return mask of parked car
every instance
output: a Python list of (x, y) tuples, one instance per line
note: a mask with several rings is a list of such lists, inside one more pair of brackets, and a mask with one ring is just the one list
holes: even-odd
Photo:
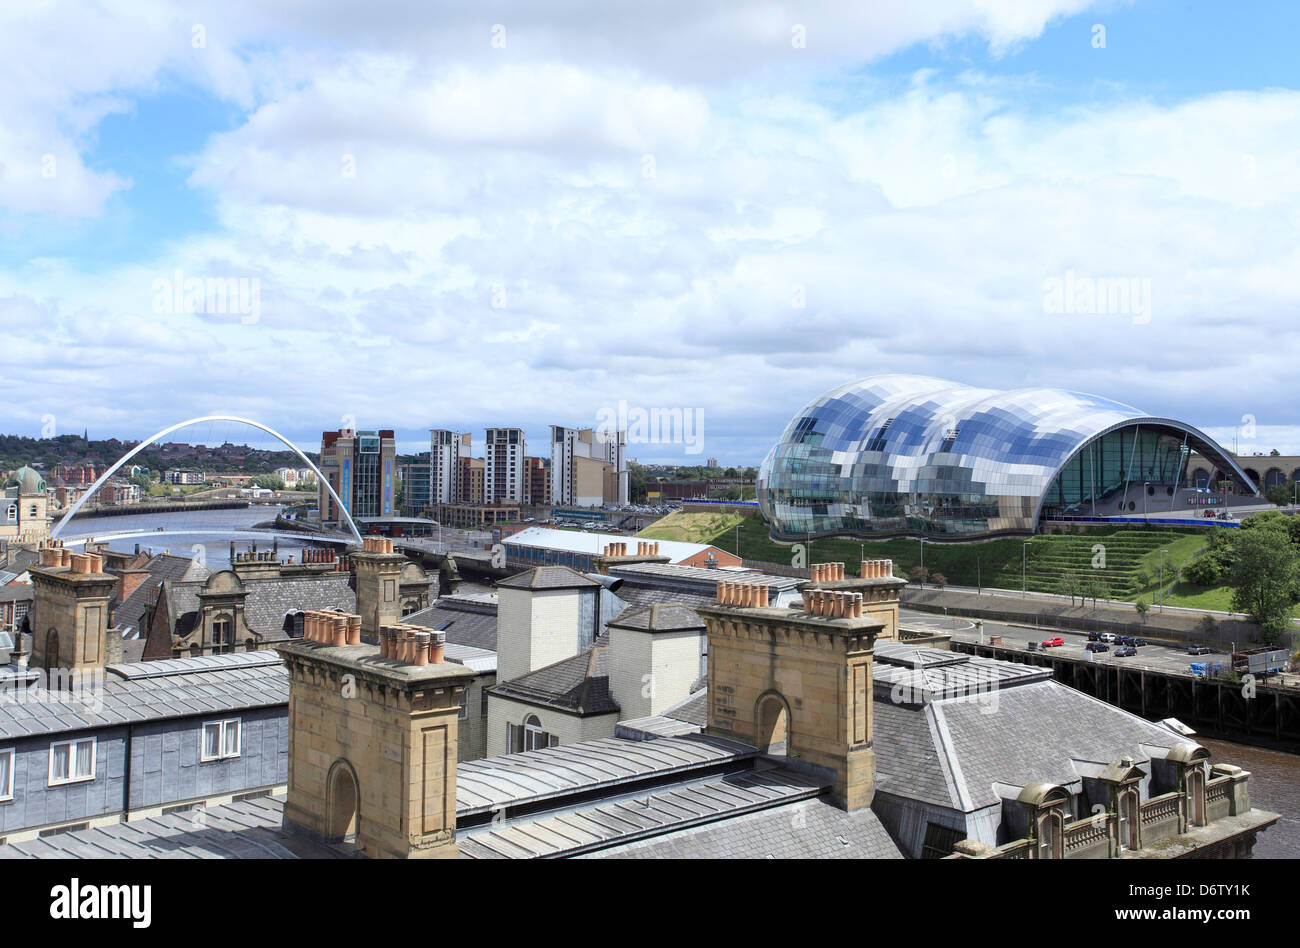
[(1107, 652), (1110, 650), (1108, 645), (1102, 642), (1088, 642), (1085, 647), (1088, 652)]
[(1187, 652), (1190, 655), (1202, 655), (1209, 654), (1213, 651), (1208, 647), (1201, 645), (1189, 645)]
[(1146, 639), (1139, 637), (1131, 637), (1127, 643), (1135, 647), (1143, 647), (1150, 644)]
[(1065, 644), (1063, 638), (1059, 636), (1042, 640), (1041, 645), (1042, 648), (1046, 648), (1063, 646)]
[(1114, 652), (1115, 657), (1127, 657), (1136, 656), (1137, 651), (1132, 645), (1127, 645), (1117, 648)]
[(1095, 631), (1091, 631), (1087, 633), (1087, 638), (1089, 642), (1099, 641), (1100, 633)]
[(1108, 644), (1115, 644), (1118, 640), (1118, 636), (1113, 633), (1106, 632), (1099, 635), (1099, 641)]
[(1038, 650), (1039, 643), (1033, 640), (1029, 640), (1026, 645), (1028, 651), (1033, 651)]

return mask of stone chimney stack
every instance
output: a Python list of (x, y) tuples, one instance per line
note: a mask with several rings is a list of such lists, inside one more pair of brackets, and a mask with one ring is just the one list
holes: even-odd
[(32, 630), (31, 665), (36, 668), (77, 670), (102, 669), (111, 659), (108, 636), (109, 602), (117, 584), (117, 577), (104, 572), (102, 557), (94, 554), (72, 553), (57, 540), (51, 540), (42, 548), (40, 565), (29, 569), (34, 589), (29, 623)]
[(377, 643), (380, 628), (397, 624), (401, 617), (400, 582), (402, 569), (407, 560), (403, 554), (395, 552), (390, 537), (364, 537), (362, 551), (351, 554), (349, 558), (354, 574), (357, 609), (361, 617), (362, 634), (366, 641)]
[[(705, 620), (708, 637), (708, 733), (755, 745), (770, 755), (785, 757), (790, 765), (808, 768), (833, 783), (833, 797), (842, 808), (852, 811), (869, 806), (874, 795), (873, 676), (874, 643), (885, 627), (881, 619), (863, 613), (863, 598), (858, 592), (804, 588), (805, 611), (769, 606), (767, 586), (739, 581), (719, 581), (716, 602), (698, 606), (695, 611)], [(832, 583), (840, 564), (817, 564), (814, 571)]]
[(372, 858), (456, 857), (456, 790), (458, 755), (458, 714), (462, 695), (476, 676), (470, 668), (442, 660), (441, 635), (419, 627), (395, 625), (381, 628), (382, 647), (358, 643), (363, 616), (315, 611), (306, 615), (303, 639), (277, 646), (290, 672), (288, 791), (284, 811), (285, 829), (331, 843), (347, 841)]

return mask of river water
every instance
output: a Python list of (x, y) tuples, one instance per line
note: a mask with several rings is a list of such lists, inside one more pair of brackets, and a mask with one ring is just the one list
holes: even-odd
[[(273, 520), (281, 508), (263, 505), (225, 510), (207, 510), (184, 514), (153, 514), (73, 519), (65, 532), (68, 537), (131, 530), (147, 531), (147, 535), (123, 539), (105, 538), (112, 549), (130, 552), (137, 543), (144, 549), (186, 556), (202, 555), (209, 569), (218, 570), (229, 567), (229, 545), (234, 540), (237, 552), (256, 542), (259, 550), (270, 550), (272, 540), (241, 537), (228, 531), (253, 528), (256, 524)], [(1260, 836), (1253, 854), (1259, 858), (1294, 858), (1300, 856), (1300, 756), (1232, 742), (1198, 737), (1198, 741), (1211, 750), (1213, 761), (1237, 765), (1251, 773), (1250, 794), (1253, 806), (1281, 814), (1279, 821)], [(291, 554), (299, 561), (306, 542), (280, 537), (279, 550), (282, 561)], [(161, 523), (171, 530), (200, 530), (218, 533), (170, 533), (151, 536)]]
[[(174, 555), (199, 558), (213, 572), (230, 566), (230, 543), (234, 542), (237, 553), (247, 550), (255, 543), (259, 551), (271, 550), (273, 541), (270, 537), (255, 538), (238, 535), (232, 531), (253, 529), (258, 523), (272, 522), (283, 508), (269, 505), (228, 509), (211, 509), (189, 512), (74, 518), (63, 531), (64, 538), (94, 536), (106, 541), (114, 551), (131, 552), (137, 547), (156, 553), (170, 552)], [(281, 561), (292, 555), (300, 563), (303, 549), (312, 545), (307, 542), (280, 536), (277, 542)], [(126, 531), (141, 532), (140, 536), (116, 537), (109, 535)], [(170, 532), (158, 533), (160, 525)]]
[(1300, 756), (1226, 741), (1197, 737), (1197, 741), (1211, 751), (1213, 762), (1233, 764), (1250, 772), (1249, 790), (1252, 806), (1281, 814), (1278, 822), (1259, 836), (1253, 855), (1257, 858), (1294, 858), (1300, 855)]

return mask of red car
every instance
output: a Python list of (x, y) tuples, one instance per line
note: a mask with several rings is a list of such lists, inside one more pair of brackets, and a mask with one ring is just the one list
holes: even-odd
[(1042, 640), (1041, 647), (1045, 648), (1062, 646), (1065, 644), (1063, 637), (1055, 637)]

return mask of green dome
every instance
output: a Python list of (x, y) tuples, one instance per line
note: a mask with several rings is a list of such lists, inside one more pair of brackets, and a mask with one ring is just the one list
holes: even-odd
[(8, 487), (17, 486), (21, 495), (36, 494), (45, 494), (47, 490), (47, 485), (40, 473), (27, 466), (23, 466), (13, 472), (7, 480), (5, 486)]

